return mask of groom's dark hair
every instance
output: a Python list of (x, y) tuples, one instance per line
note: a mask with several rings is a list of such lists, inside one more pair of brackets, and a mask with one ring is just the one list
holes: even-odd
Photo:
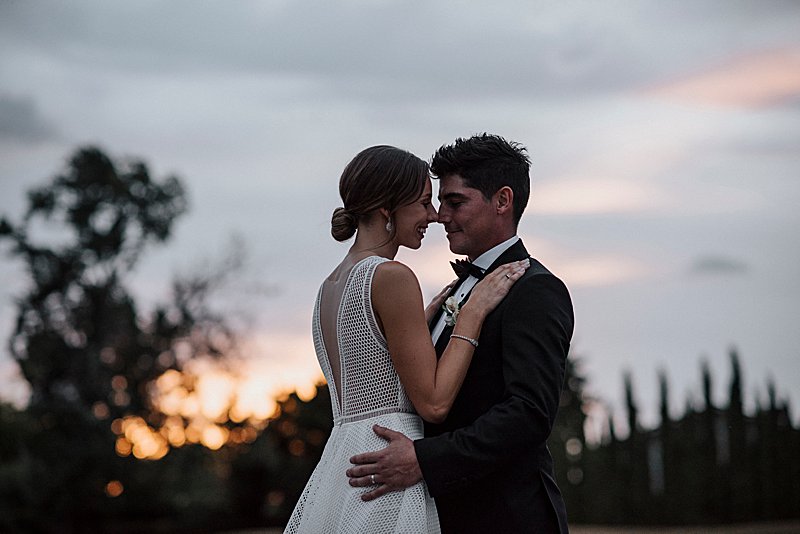
[(466, 139), (458, 138), (453, 144), (441, 146), (432, 157), (430, 166), (433, 174), (438, 178), (454, 174), (461, 176), (466, 186), (479, 190), (487, 200), (502, 187), (507, 186), (513, 190), (513, 223), (517, 225), (528, 202), (530, 191), (530, 161), (525, 147), (518, 143), (508, 141), (497, 135), (482, 133)]

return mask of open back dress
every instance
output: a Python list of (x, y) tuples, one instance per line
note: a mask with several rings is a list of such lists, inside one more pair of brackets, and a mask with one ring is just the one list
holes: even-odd
[[(312, 330), (317, 358), (328, 383), (333, 411), (333, 428), (320, 460), (303, 491), (285, 531), (290, 534), (379, 533), (440, 533), (435, 505), (423, 481), (403, 491), (392, 492), (368, 502), (362, 501), (360, 496), (376, 487), (355, 488), (349, 485), (346, 470), (353, 466), (348, 460), (354, 455), (384, 448), (388, 443), (374, 433), (372, 427), (376, 424), (401, 432), (413, 440), (423, 437), (423, 422), (414, 409), (393, 366), (386, 340), (379, 327), (371, 304), (371, 285), (376, 268), (388, 259), (372, 255), (354, 264), (346, 280), (335, 320), (335, 335), (324, 336), (320, 314), (320, 304), (325, 284), (319, 290), (314, 307)], [(326, 348), (325, 338), (335, 340), (335, 347)]]

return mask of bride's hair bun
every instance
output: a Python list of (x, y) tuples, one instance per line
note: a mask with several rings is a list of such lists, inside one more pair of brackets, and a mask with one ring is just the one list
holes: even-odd
[[(339, 207), (334, 210), (331, 220), (331, 235), (338, 241), (344, 241), (352, 237), (358, 229), (359, 222), (369, 223), (378, 209), (383, 208), (391, 214), (401, 207), (411, 203), (420, 198), (429, 179), (429, 168), (427, 163), (409, 152), (386, 145), (377, 145), (363, 150), (354, 157), (343, 170), (339, 183), (339, 192), (344, 207)], [(391, 232), (384, 244), (389, 242), (395, 235)]]
[(338, 241), (345, 241), (354, 235), (358, 226), (357, 217), (351, 212), (343, 207), (338, 207), (333, 212), (331, 223), (331, 233), (334, 239)]

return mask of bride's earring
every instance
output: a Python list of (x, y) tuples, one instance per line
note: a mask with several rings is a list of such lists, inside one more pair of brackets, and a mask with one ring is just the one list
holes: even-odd
[(393, 229), (393, 225), (391, 220), (388, 220), (385, 226), (387, 233), (391, 234)]

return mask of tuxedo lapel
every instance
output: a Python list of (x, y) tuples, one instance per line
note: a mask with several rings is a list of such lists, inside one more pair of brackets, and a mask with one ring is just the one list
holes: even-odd
[(530, 256), (521, 239), (520, 239), (503, 252), (490, 266), (486, 271), (486, 274), (490, 273), (502, 265), (513, 261), (517, 261), (529, 258)]

